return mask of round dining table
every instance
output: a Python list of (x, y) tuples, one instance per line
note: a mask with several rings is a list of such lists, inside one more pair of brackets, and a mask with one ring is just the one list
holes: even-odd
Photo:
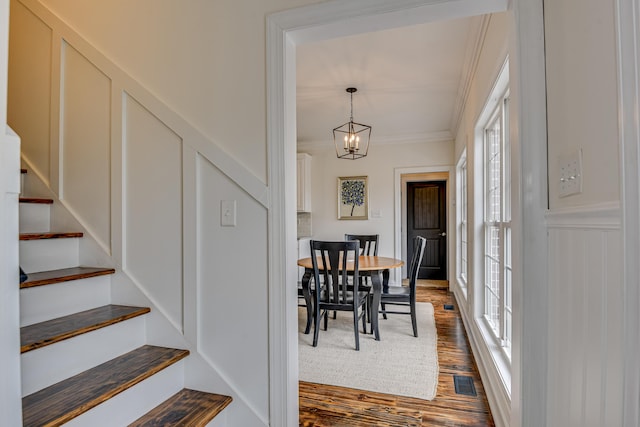
[[(378, 310), (380, 303), (380, 296), (383, 291), (387, 291), (388, 287), (390, 269), (398, 268), (404, 265), (404, 261), (393, 258), (378, 256), (359, 256), (358, 263), (358, 272), (366, 272), (366, 277), (371, 277), (372, 287), (371, 321), (372, 331), (376, 340), (380, 340), (378, 324)], [(309, 285), (313, 272), (312, 259), (310, 257), (297, 260), (297, 265), (306, 269), (301, 282), (303, 294), (306, 303), (307, 311), (307, 322), (305, 334), (309, 333), (313, 316), (313, 302)], [(353, 269), (353, 262), (347, 262), (347, 270)]]

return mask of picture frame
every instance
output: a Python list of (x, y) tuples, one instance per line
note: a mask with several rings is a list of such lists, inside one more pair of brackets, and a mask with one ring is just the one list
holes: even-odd
[(368, 176), (352, 176), (350, 177), (339, 177), (337, 183), (337, 194), (338, 220), (368, 220)]

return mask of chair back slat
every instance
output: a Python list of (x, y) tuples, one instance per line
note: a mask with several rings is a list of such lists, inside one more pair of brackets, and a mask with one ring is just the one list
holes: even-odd
[(426, 244), (426, 238), (419, 236), (415, 236), (413, 243), (413, 255), (410, 266), (409, 277), (409, 286), (412, 294), (415, 293), (417, 279), (418, 273), (422, 259)]
[(358, 240), (360, 243), (360, 255), (373, 256), (377, 256), (378, 254), (379, 238), (378, 234), (367, 235), (345, 234), (345, 240), (349, 241), (352, 240)]

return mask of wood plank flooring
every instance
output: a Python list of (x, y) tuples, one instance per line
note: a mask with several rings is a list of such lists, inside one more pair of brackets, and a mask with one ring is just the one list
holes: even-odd
[[(418, 287), (418, 301), (433, 303), (438, 339), (439, 379), (436, 399), (430, 401), (339, 387), (302, 382), (299, 383), (299, 397), (300, 409), (299, 426), (311, 427), (347, 426), (351, 427), (396, 426), (494, 426), (487, 400), (468, 341), (453, 294), (444, 289), (429, 287)], [(456, 394), (453, 379), (453, 374), (471, 376), (478, 396), (471, 396)], [(444, 304), (454, 305), (454, 310), (444, 310)]]

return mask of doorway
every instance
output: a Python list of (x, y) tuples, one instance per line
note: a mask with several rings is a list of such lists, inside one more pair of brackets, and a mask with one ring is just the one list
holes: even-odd
[(413, 259), (413, 239), (418, 236), (427, 239), (423, 257), (418, 270), (418, 279), (441, 280), (447, 280), (447, 270), (446, 266), (447, 258), (446, 249), (447, 245), (446, 196), (446, 181), (412, 181), (407, 183), (406, 189), (407, 195), (407, 259)]
[[(428, 270), (432, 273), (438, 272), (438, 279), (433, 277), (424, 280), (438, 281), (437, 286), (443, 286), (448, 287), (449, 272), (453, 270), (453, 262), (455, 258), (449, 239), (452, 234), (449, 229), (450, 225), (454, 223), (455, 219), (452, 215), (455, 211), (452, 206), (453, 198), (451, 191), (453, 186), (450, 179), (453, 175), (452, 167), (431, 167), (397, 168), (395, 172), (395, 179), (394, 186), (396, 195), (394, 203), (395, 207), (395, 253), (400, 254), (405, 263), (401, 271), (397, 269), (395, 280), (400, 284), (402, 279), (407, 277), (408, 268), (407, 261), (411, 259), (410, 249), (413, 236), (418, 235), (432, 239), (431, 245), (427, 244), (423, 258), (422, 278), (419, 275), (419, 280), (424, 278)], [(408, 186), (412, 183), (419, 183), (427, 185), (438, 182), (443, 183), (443, 188), (438, 190), (438, 196), (440, 200), (437, 210), (439, 215), (443, 214), (445, 218), (439, 218), (440, 226), (436, 242), (435, 230), (431, 230), (427, 236), (426, 229), (422, 224), (411, 226), (409, 216)], [(427, 258), (433, 258), (426, 253), (434, 249), (438, 254), (444, 250), (444, 254), (438, 256), (437, 267), (431, 259), (427, 268)], [(422, 230), (417, 235), (409, 229), (416, 228)], [(424, 208), (429, 211), (432, 208)]]
[[(273, 420), (282, 425), (297, 425), (297, 349), (290, 344), (297, 341), (296, 330), (286, 326), (295, 322), (295, 287), (289, 286), (296, 278), (290, 267), (295, 266), (294, 256), (290, 253), (295, 241), (295, 201), (290, 198), (290, 194), (295, 194), (293, 184), (287, 184), (295, 181), (295, 76), (295, 55), (296, 45), (326, 38), (385, 28), (394, 25), (404, 25), (465, 15), (489, 13), (507, 10), (507, 1), (481, 2), (470, 0), (437, 2), (433, 5), (429, 1), (401, 0), (394, 2), (366, 2), (323, 3), (273, 14), (267, 20), (268, 140), (270, 158), (269, 177), (271, 192), (269, 229), (270, 237), (269, 259), (270, 367), (272, 375), (270, 409)], [(520, 10), (516, 24), (528, 18), (535, 24), (516, 28), (516, 41), (525, 41), (527, 55), (523, 55), (522, 64), (535, 65), (540, 63), (538, 55), (542, 52), (539, 34), (542, 27), (537, 8), (530, 2), (516, 3), (515, 9)], [(544, 74), (541, 67), (523, 67), (534, 83), (524, 86), (524, 95), (532, 97), (533, 101), (521, 106), (527, 112), (545, 112), (543, 99), (544, 89)], [(401, 253), (406, 236), (402, 234), (401, 222), (407, 219), (399, 212), (407, 208), (401, 203), (400, 180), (401, 170), (395, 172), (396, 182), (395, 207), (396, 229), (394, 234), (396, 255)], [(534, 136), (546, 129), (542, 120), (537, 120), (525, 133), (525, 139), (531, 138), (535, 142), (545, 140)], [(528, 145), (526, 155), (543, 158), (547, 153), (541, 143)], [(527, 230), (541, 231), (535, 225), (544, 224), (537, 209), (527, 223)], [(521, 402), (520, 380), (516, 377), (513, 398), (516, 402)], [(534, 177), (540, 178), (545, 173), (532, 169)], [(514, 365), (520, 366), (519, 353), (515, 352)], [(527, 406), (530, 412), (540, 406), (535, 402)], [(452, 216), (451, 197), (448, 193), (449, 207), (448, 214)], [(523, 88), (516, 74), (516, 86)], [(528, 204), (534, 204), (540, 200), (535, 197)], [(448, 225), (454, 224), (453, 218), (449, 218)], [(449, 253), (449, 264), (454, 257)], [(453, 187), (449, 181), (448, 192)], [(538, 385), (537, 376), (532, 381)]]

